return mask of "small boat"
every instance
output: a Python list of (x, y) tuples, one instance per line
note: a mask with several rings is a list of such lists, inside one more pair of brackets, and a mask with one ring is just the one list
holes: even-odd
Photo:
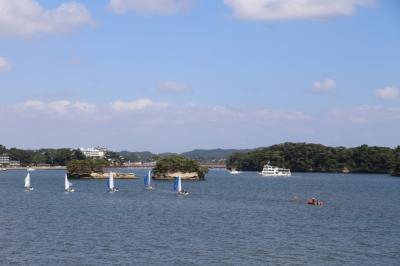
[(321, 201), (320, 201), (313, 197), (314, 198), (309, 199), (307, 202), (307, 204), (317, 206), (322, 206), (324, 203)]
[(233, 169), (229, 171), (231, 175), (237, 175), (241, 173), (241, 172), (235, 169)]
[(72, 188), (72, 183), (69, 182), (67, 174), (65, 174), (65, 183), (64, 181), (65, 188), (65, 192), (73, 192), (75, 191), (73, 187)]
[(24, 187), (25, 191), (32, 191), (34, 188), (31, 186), (30, 181), (30, 172), (28, 172), (24, 180), (24, 184), (25, 182)]
[(175, 179), (173, 189), (174, 187), (174, 191), (177, 192), (178, 195), (185, 195), (183, 196), (189, 195), (189, 192), (186, 191), (182, 189), (182, 184), (180, 175), (179, 177), (178, 175)]
[(8, 169), (4, 168), (0, 168), (0, 171), (6, 171)]
[(27, 171), (30, 172), (37, 170), (34, 168), (29, 167), (28, 169), (27, 167)]
[(151, 185), (151, 172), (149, 169), (147, 176), (144, 177), (144, 184), (146, 189), (148, 190), (152, 190), (156, 189), (152, 186)]
[(118, 191), (118, 187), (117, 189), (114, 185), (114, 174), (115, 173), (111, 172), (109, 174), (108, 186), (109, 192), (114, 192)]
[(273, 166), (272, 166), (270, 162), (268, 161), (269, 162), (265, 165), (264, 166), (262, 172), (258, 173), (263, 176), (276, 177), (287, 177), (291, 176), (291, 172), (290, 169), (281, 168)]

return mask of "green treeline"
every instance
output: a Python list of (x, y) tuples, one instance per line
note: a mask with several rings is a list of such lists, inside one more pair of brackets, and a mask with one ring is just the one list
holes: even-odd
[(230, 156), (227, 161), (227, 167), (245, 171), (261, 171), (264, 165), (269, 161), (274, 165), (281, 167), (289, 168), (295, 172), (342, 172), (365, 173), (389, 173), (395, 175), (400, 175), (400, 146), (394, 149), (389, 148), (364, 145), (355, 148), (335, 147), (329, 147), (318, 144), (296, 143), (285, 143), (255, 150), (244, 153), (235, 153)]
[[(4, 146), (0, 144), (0, 155), (5, 154), (9, 156), (11, 160), (20, 162), (21, 166), (36, 166), (42, 164), (46, 164), (52, 166), (66, 166), (68, 162), (75, 160), (85, 160), (86, 158), (84, 154), (78, 149), (71, 149), (67, 148), (53, 149), (26, 150), (16, 148), (12, 148), (8, 149)], [(124, 162), (121, 157), (117, 152), (107, 151), (106, 154), (105, 159), (112, 162), (115, 165), (120, 165)]]
[(65, 166), (69, 161), (74, 160), (81, 160), (85, 159), (84, 154), (78, 149), (74, 149), (76, 150), (66, 148), (56, 149), (48, 149), (30, 150), (26, 150), (15, 148), (6, 149), (6, 147), (0, 145), (0, 154), (8, 154), (11, 160), (19, 161), (22, 166), (44, 164), (55, 166)]

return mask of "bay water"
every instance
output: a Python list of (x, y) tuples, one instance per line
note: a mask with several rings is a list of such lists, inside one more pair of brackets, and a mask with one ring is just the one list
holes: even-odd
[[(120, 169), (125, 172), (131, 171), (142, 178), (134, 180), (115, 180), (115, 185), (121, 190), (116, 193), (107, 193), (106, 180), (70, 180), (76, 189), (76, 193), (64, 193), (63, 188), (65, 170), (38, 170), (31, 173), (32, 192), (25, 192), (23, 186), (26, 170), (10, 170), (0, 173), (0, 265), (400, 265), (400, 178), (383, 175), (294, 173), (292, 177), (278, 178), (262, 177), (253, 172), (245, 172), (239, 175), (230, 175), (226, 170), (211, 170), (206, 177), (206, 181), (195, 182), (183, 181), (183, 188), (191, 192), (189, 196), (177, 196), (172, 190), (172, 181), (153, 182), (157, 189), (153, 191), (144, 190), (143, 178), (148, 170)], [(311, 197), (315, 197), (325, 202), (323, 207), (306, 205), (306, 200)]]

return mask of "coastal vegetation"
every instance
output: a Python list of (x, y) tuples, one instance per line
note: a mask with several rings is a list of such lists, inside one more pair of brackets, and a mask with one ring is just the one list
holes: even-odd
[[(161, 172), (167, 169), (178, 170), (183, 166), (184, 171), (200, 172), (200, 177), (204, 175), (197, 163), (210, 163), (222, 164), (226, 162), (227, 168), (245, 171), (260, 171), (269, 160), (274, 165), (281, 167), (289, 168), (293, 171), (302, 172), (342, 172), (365, 173), (382, 173), (400, 176), (400, 146), (393, 148), (362, 145), (354, 148), (336, 147), (330, 147), (319, 144), (297, 143), (285, 143), (251, 150), (216, 149), (212, 150), (195, 150), (178, 155), (170, 153), (155, 154), (148, 152), (118, 152), (106, 151), (105, 163), (114, 166), (119, 166), (128, 161), (138, 161), (147, 162), (156, 160), (159, 162), (156, 170)], [(19, 161), (22, 166), (65, 166), (70, 162), (86, 160), (84, 154), (78, 149), (71, 149), (65, 148), (53, 149), (26, 150), (15, 148), (8, 149), (0, 144), (0, 154), (8, 154), (11, 160)], [(81, 172), (87, 171), (89, 163), (85, 162), (80, 164)]]
[(104, 169), (109, 166), (109, 162), (105, 160), (96, 159), (98, 160), (90, 159), (85, 159), (83, 160), (73, 160), (68, 162), (67, 165), (67, 169), (68, 175), (72, 178), (78, 178), (91, 177), (93, 173), (98, 174), (102, 174), (104, 173)]
[(176, 173), (195, 173), (197, 179), (201, 180), (205, 180), (205, 175), (209, 169), (201, 167), (197, 161), (180, 156), (176, 155), (172, 155), (158, 159), (155, 167), (153, 170), (154, 176), (159, 179), (168, 179), (167, 176), (172, 175)]
[(8, 154), (11, 160), (19, 161), (22, 166), (33, 165), (39, 165), (44, 164), (52, 166), (66, 166), (67, 162), (74, 160), (81, 160), (85, 159), (84, 154), (78, 149), (70, 149), (66, 148), (56, 149), (48, 149), (30, 150), (26, 150), (15, 148), (6, 149), (6, 147), (0, 145), (0, 154)]
[(395, 150), (394, 148), (393, 157), (391, 163), (391, 175), (396, 176), (400, 176), (400, 146), (398, 146)]
[(249, 152), (232, 154), (227, 161), (227, 168), (232, 168), (245, 171), (261, 171), (264, 165), (269, 161), (274, 165), (291, 169), (296, 172), (331, 172), (374, 173), (390, 173), (394, 175), (399, 175), (400, 159), (400, 146), (395, 149), (364, 145), (355, 148), (335, 147), (329, 147), (318, 144), (296, 143), (285, 143), (255, 150)]

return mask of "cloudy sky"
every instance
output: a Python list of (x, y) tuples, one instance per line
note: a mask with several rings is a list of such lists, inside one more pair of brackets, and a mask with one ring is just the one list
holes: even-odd
[(212, 0), (74, 0), (0, 0), (0, 144), (25, 148), (56, 147), (87, 147), (101, 145), (116, 150), (184, 151), (196, 148), (252, 148), (290, 141), (319, 143), (336, 146), (356, 146), (361, 144), (391, 146), (400, 145), (400, 3), (396, 0)]

